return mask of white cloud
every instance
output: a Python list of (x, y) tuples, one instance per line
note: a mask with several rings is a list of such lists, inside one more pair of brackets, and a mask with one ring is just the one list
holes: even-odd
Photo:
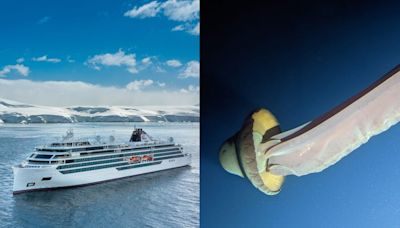
[(179, 25), (175, 26), (175, 27), (170, 30), (172, 31), (184, 31), (185, 30), (185, 26), (183, 25)]
[(67, 56), (67, 60), (66, 58), (67, 62), (72, 63), (76, 61), (70, 57), (72, 56)]
[(195, 27), (190, 30), (188, 30), (188, 34), (189, 33), (193, 35), (199, 35), (200, 33), (200, 22), (198, 22)]
[(200, 91), (200, 87), (198, 86), (189, 85), (188, 90), (189, 88), (189, 91), (199, 92)]
[(158, 81), (154, 82), (154, 81), (150, 79), (145, 79), (147, 80), (135, 80), (131, 82), (126, 85), (126, 89), (136, 91), (141, 91), (146, 88), (148, 88), (151, 86), (165, 87), (166, 83), (162, 83)]
[(182, 66), (182, 64), (179, 60), (173, 59), (166, 61), (166, 63), (168, 66), (175, 67), (175, 68), (178, 67)]
[(148, 57), (144, 58), (141, 60), (142, 64), (147, 65), (151, 64), (152, 62), (151, 57)]
[[(156, 88), (146, 88), (146, 90), (130, 90), (125, 87), (121, 88), (110, 86), (104, 86), (96, 85), (79, 81), (42, 81), (42, 82), (26, 80), (14, 80), (0, 79), (0, 97), (7, 99), (19, 101), (32, 104), (56, 106), (91, 105), (180, 105), (191, 105), (199, 103), (199, 97), (198, 93), (192, 92), (182, 93), (178, 90), (171, 90)], [(148, 82), (143, 84), (150, 84)]]
[(193, 35), (198, 35), (200, 31), (199, 28), (199, 23), (195, 23), (199, 18), (200, 4), (200, 0), (169, 0), (162, 3), (155, 1), (146, 4), (139, 7), (137, 6), (130, 10), (125, 12), (124, 16), (135, 18), (143, 18), (156, 17), (159, 13), (162, 14), (170, 20), (182, 22), (186, 22), (186, 24), (176, 25), (171, 31), (185, 31)]
[(135, 54), (130, 54), (126, 53), (120, 49), (118, 52), (114, 53), (109, 53), (96, 55), (86, 61), (86, 64), (92, 67), (97, 70), (101, 70), (101, 66), (124, 66), (130, 73), (134, 74), (138, 72), (137, 68), (136, 67), (136, 58)]
[(165, 73), (166, 71), (166, 70), (159, 66), (156, 66), (156, 72), (159, 73)]
[(144, 88), (150, 86), (154, 83), (153, 80), (147, 79), (149, 80), (136, 80), (129, 83), (126, 87), (128, 90), (140, 91)]
[(165, 87), (166, 85), (166, 83), (163, 83), (158, 81), (156, 82), (159, 87)]
[(162, 4), (162, 6), (164, 15), (170, 19), (170, 20), (179, 21), (190, 21), (195, 20), (199, 18), (200, 2), (199, 0), (187, 1), (186, 1), (169, 0)]
[(195, 77), (199, 77), (200, 73), (200, 63), (197, 61), (191, 61), (187, 63), (182, 73), (181, 71), (180, 77), (183, 78)]
[(40, 62), (46, 62), (57, 63), (61, 62), (61, 60), (57, 58), (48, 58), (47, 55), (42, 55), (44, 56), (36, 57), (32, 58), (33, 61)]
[(22, 63), (26, 60), (25, 59), (21, 57), (22, 58), (19, 58), (15, 61), (18, 63)]
[(7, 65), (3, 67), (4, 68), (0, 70), (0, 76), (4, 76), (8, 74), (9, 73), (14, 70), (15, 71), (21, 75), (24, 76), (28, 76), (30, 72), (30, 68), (22, 64), (16, 64), (14, 65)]
[(161, 10), (160, 5), (161, 4), (156, 1), (152, 1), (152, 2), (146, 4), (140, 7), (136, 7), (136, 6), (132, 9), (126, 12), (125, 12), (124, 16), (135, 18), (142, 18), (155, 17), (160, 10)]
[(185, 31), (190, 34), (193, 35), (199, 35), (200, 33), (200, 22), (195, 23), (197, 24), (189, 23), (187, 23), (178, 25), (171, 29), (171, 31)]
[(181, 90), (179, 91), (182, 93), (199, 93), (200, 89), (199, 86), (190, 85), (186, 88), (179, 89)]

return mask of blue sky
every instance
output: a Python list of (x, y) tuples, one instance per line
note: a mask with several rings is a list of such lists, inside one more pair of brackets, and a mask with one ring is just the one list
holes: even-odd
[[(45, 105), (101, 104), (120, 105), (117, 98), (123, 94), (140, 95), (149, 105), (158, 104), (174, 105), (198, 103), (199, 70), (199, 1), (193, 1), (25, 1), (13, 1), (8, 0), (0, 2), (0, 27), (2, 31), (0, 38), (0, 97)], [(100, 96), (113, 90), (121, 90), (115, 94), (116, 100), (104, 99), (93, 101), (84, 99), (87, 86), (95, 87)], [(70, 96), (72, 101), (65, 104), (57, 104), (57, 96)], [(26, 89), (37, 90), (37, 96), (23, 96)], [(170, 98), (162, 101), (157, 96)], [(129, 105), (140, 104), (132, 101)], [(51, 92), (53, 99), (47, 98)], [(71, 90), (71, 95), (65, 92)]]

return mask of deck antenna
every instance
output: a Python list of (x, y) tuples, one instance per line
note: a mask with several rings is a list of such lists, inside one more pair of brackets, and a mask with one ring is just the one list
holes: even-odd
[(101, 136), (100, 135), (96, 135), (95, 138), (96, 141), (99, 145), (101, 142)]
[(62, 136), (62, 140), (65, 141), (66, 141), (73, 138), (74, 136), (73, 130), (74, 129), (70, 128), (66, 131), (66, 135)]

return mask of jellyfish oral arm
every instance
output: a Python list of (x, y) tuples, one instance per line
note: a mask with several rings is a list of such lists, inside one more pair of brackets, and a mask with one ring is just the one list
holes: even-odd
[(265, 152), (268, 158), (268, 163), (267, 168), (272, 174), (279, 175), (295, 175), (300, 176), (321, 171), (334, 164), (374, 136), (386, 130), (400, 121), (400, 66), (396, 68), (362, 92), (358, 94), (319, 118), (295, 129), (291, 131), (274, 136), (271, 140), (280, 140), (269, 148), (265, 148)]

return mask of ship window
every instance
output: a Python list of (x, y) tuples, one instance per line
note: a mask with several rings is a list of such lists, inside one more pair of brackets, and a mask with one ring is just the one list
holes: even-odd
[(48, 159), (52, 157), (53, 155), (38, 154), (37, 154), (35, 158), (42, 159)]
[(37, 151), (41, 151), (56, 152), (64, 152), (67, 150), (57, 149), (47, 148), (43, 148), (41, 149), (37, 149)]
[(51, 177), (44, 177), (43, 176), (42, 181), (47, 181), (51, 180)]
[(60, 158), (68, 157), (68, 155), (55, 155), (54, 159), (55, 157), (55, 159)]
[(34, 164), (32, 163), (37, 164), (49, 164), (48, 161), (42, 161), (28, 160), (30, 164), (31, 163)]
[(99, 147), (90, 147), (84, 149), (87, 151), (96, 150), (100, 150), (105, 148), (102, 146)]

